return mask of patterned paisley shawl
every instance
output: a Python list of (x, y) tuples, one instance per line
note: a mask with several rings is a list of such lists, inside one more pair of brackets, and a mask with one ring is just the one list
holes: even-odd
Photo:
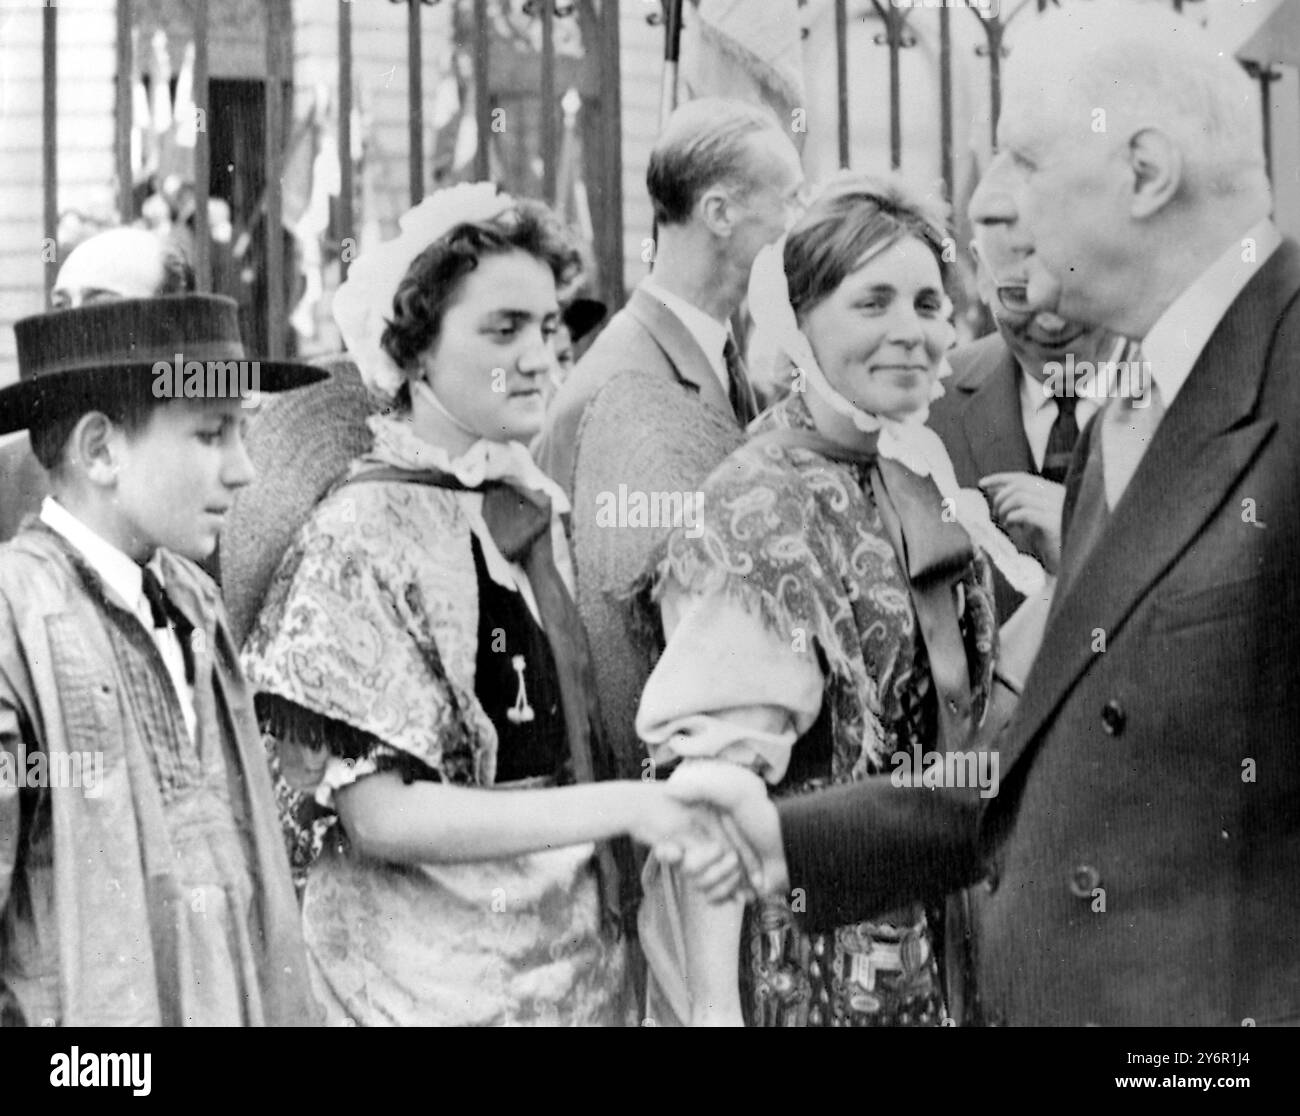
[[(800, 654), (818, 655), (827, 679), (826, 699), (833, 736), (831, 783), (850, 781), (885, 770), (896, 750), (937, 747), (937, 714), (926, 647), (920, 637), (908, 581), (870, 481), (875, 462), (837, 460), (784, 441), (777, 432), (816, 431), (802, 396), (794, 394), (761, 417), (753, 429), (755, 438), (730, 457), (706, 482), (702, 532), (695, 539), (679, 529), (669, 539), (655, 577), (658, 596), (670, 578), (691, 591), (723, 591), (743, 602)], [(972, 724), (980, 722), (990, 690), (996, 640), (989, 564), (974, 550), (954, 581), (958, 619), (969, 678)]]

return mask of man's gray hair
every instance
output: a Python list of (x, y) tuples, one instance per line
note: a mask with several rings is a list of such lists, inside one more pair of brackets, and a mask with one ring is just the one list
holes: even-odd
[(653, 206), (655, 219), (659, 225), (686, 224), (698, 200), (707, 189), (722, 182), (747, 191), (751, 176), (750, 136), (766, 130), (784, 134), (776, 117), (769, 110), (744, 102), (719, 98), (703, 98), (684, 103), (671, 115), (651, 152), (647, 172), (647, 186)]
[(1257, 90), (1222, 40), (1160, 2), (1096, 0), (1028, 19), (1013, 43), (1004, 99), (1027, 97), (1041, 99), (1051, 85), (1067, 88), (1075, 104), (1090, 116), (1103, 109), (1106, 131), (1129, 136), (1144, 127), (1156, 127), (1173, 137), (1182, 153), (1192, 188), (1214, 196), (1267, 189), (1261, 118)]

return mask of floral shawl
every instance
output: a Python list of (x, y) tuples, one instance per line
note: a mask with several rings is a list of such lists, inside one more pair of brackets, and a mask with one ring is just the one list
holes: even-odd
[[(258, 619), (245, 644), (244, 664), (252, 686), (357, 730), (422, 763), (444, 782), (487, 787), (494, 783), (497, 732), (474, 693), (479, 598), (465, 501), (474, 495), (441, 488), (404, 484), (365, 484), (340, 487), (320, 503), (281, 561)], [(354, 463), (353, 472), (381, 464), (413, 469), (422, 443), (398, 419), (375, 420), (376, 444), (372, 452)]]
[[(827, 677), (826, 701), (833, 721), (832, 783), (851, 781), (886, 769), (891, 755), (900, 749), (936, 747), (937, 727), (930, 672), (905, 576), (867, 479), (871, 465), (831, 460), (809, 449), (783, 446), (759, 438), (738, 449), (705, 483), (703, 529), (694, 540), (680, 528), (671, 535), (657, 570), (655, 595), (660, 597), (669, 577), (691, 592), (724, 590), (752, 609), (799, 653), (818, 654)], [(969, 670), (975, 722), (981, 718), (989, 693), (996, 642), (990, 567), (978, 550), (957, 583), (959, 619)], [(750, 432), (816, 429), (802, 396), (792, 395), (759, 418)]]

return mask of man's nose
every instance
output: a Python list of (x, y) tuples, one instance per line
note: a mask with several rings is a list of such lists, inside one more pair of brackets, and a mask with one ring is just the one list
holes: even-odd
[(969, 216), (972, 223), (999, 223), (1013, 225), (1019, 220), (1018, 192), (1021, 185), (1020, 175), (1009, 155), (1004, 152), (994, 156), (978, 183), (969, 203)]

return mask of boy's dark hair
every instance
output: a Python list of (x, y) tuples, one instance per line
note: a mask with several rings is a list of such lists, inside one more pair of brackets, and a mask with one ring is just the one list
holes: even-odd
[(132, 377), (123, 375), (107, 383), (79, 384), (42, 400), (41, 413), (29, 428), (29, 437), (34, 455), (47, 472), (55, 473), (62, 463), (68, 442), (77, 423), (88, 413), (100, 412), (129, 435), (137, 434), (147, 423), (154, 409), (168, 401), (154, 396), (150, 375)]
[[(520, 200), (510, 209), (490, 220), (458, 225), (429, 245), (412, 261), (394, 296), (392, 317), (387, 320), (380, 345), (403, 370), (412, 370), (420, 354), (437, 340), (444, 312), (464, 277), (476, 268), (482, 257), (523, 251), (549, 266), (558, 288), (571, 283), (582, 269), (581, 256), (567, 231), (550, 209), (539, 202)], [(409, 405), (409, 385), (403, 384), (398, 394), (399, 405)]]

